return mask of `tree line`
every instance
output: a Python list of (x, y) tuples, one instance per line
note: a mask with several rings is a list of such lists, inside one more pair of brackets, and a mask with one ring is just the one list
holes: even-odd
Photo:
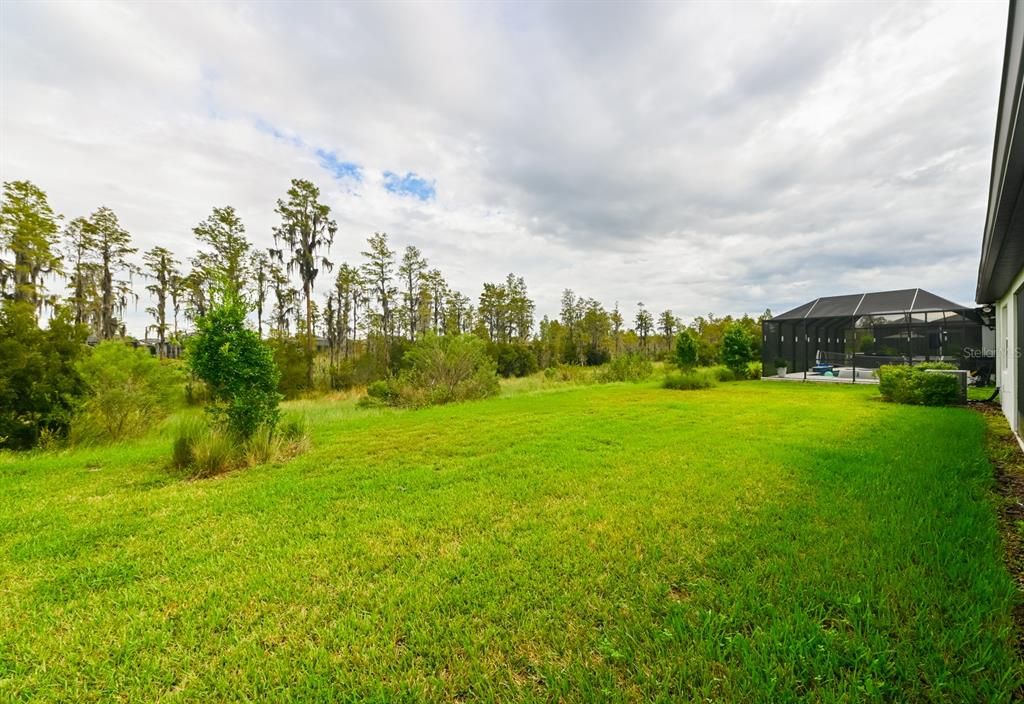
[[(145, 336), (152, 335), (159, 356), (188, 336), (219, 295), (242, 298), (251, 311), (259, 338), (268, 340), (282, 373), (282, 389), (287, 395), (319, 387), (334, 388), (366, 383), (398, 372), (408, 346), (425, 335), (473, 334), (483, 339), (502, 376), (521, 375), (560, 364), (599, 365), (629, 352), (654, 359), (671, 357), (675, 339), (683, 329), (694, 337), (699, 364), (712, 365), (721, 362), (721, 340), (731, 325), (744, 329), (754, 347), (760, 339), (759, 319), (699, 316), (686, 326), (670, 309), (656, 314), (640, 302), (633, 320), (625, 320), (617, 302), (609, 309), (598, 300), (564, 290), (559, 316), (535, 319), (536, 308), (523, 277), (510, 273), (504, 280), (485, 283), (475, 300), (453, 288), (417, 247), (410, 245), (399, 251), (384, 232), (371, 234), (357, 262), (334, 262), (329, 255), (339, 228), (317, 187), (308, 180), (294, 179), (277, 205), (272, 247), (259, 249), (247, 238), (245, 224), (233, 206), (216, 207), (192, 229), (200, 253), (184, 260), (168, 247), (156, 246), (141, 253), (113, 210), (105, 206), (66, 222), (53, 210), (44, 191), (29, 181), (4, 182), (0, 235), (0, 295), (12, 304), (26, 304), (38, 316), (45, 310), (62, 315), (100, 341), (128, 336), (124, 316), (143, 290), (150, 295)], [(331, 280), (327, 295), (317, 298), (314, 287), (325, 278)]]

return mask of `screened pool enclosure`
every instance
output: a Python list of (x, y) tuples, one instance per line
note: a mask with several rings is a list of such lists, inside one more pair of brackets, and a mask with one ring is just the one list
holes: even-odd
[(773, 374), (778, 362), (785, 361), (789, 375), (805, 378), (816, 375), (854, 380), (873, 378), (873, 371), (884, 364), (915, 364), (940, 361), (957, 364), (959, 368), (988, 373), (995, 367), (990, 350), (983, 350), (983, 326), (981, 318), (975, 309), (963, 306), (921, 289), (906, 289), (892, 291), (845, 295), (819, 298), (763, 322), (762, 361), (765, 376)]

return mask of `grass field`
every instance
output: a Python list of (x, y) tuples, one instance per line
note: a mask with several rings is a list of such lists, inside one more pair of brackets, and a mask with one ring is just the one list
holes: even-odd
[(349, 402), (302, 402), (311, 420), (312, 450), (284, 465), (253, 468), (210, 480), (185, 482), (167, 471), (168, 441), (158, 435), (116, 448), (0, 457), (0, 700), (53, 701), (157, 700), (430, 701), (1004, 701), (1021, 685), (1021, 667), (1012, 647), (1014, 588), (1001, 562), (981, 416), (964, 409), (903, 407), (879, 402), (876, 387), (743, 382), (691, 393), (620, 384), (534, 391), (523, 381), (515, 394), (482, 402), (417, 411), (359, 411)]

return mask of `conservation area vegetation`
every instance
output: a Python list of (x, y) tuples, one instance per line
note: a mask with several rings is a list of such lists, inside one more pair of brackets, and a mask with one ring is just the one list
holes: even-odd
[(284, 403), (284, 413), (308, 416), (311, 447), (298, 457), (200, 481), (181, 481), (167, 469), (166, 450), (176, 421), (119, 445), (0, 455), (0, 699), (20, 701), (692, 701), (1008, 701), (1023, 681), (1012, 641), (1015, 588), (1003, 565), (991, 500), (992, 470), (984, 451), (984, 419), (970, 410), (882, 403), (873, 387), (742, 381), (685, 393), (664, 389), (658, 382), (586, 384), (538, 375), (504, 382), (497, 398), (421, 409), (357, 408), (355, 394)]
[[(685, 327), (669, 309), (656, 317), (640, 303), (631, 328), (618, 310), (565, 290), (559, 318), (535, 320), (535, 307), (522, 276), (485, 284), (476, 302), (450, 286), (414, 245), (399, 255), (382, 232), (368, 237), (361, 262), (334, 264), (328, 255), (339, 230), (314, 183), (296, 178), (276, 206), (275, 246), (262, 251), (248, 240), (242, 219), (233, 207), (217, 207), (192, 229), (198, 251), (183, 269), (181, 258), (162, 245), (140, 253), (115, 213), (106, 206), (62, 224), (43, 190), (27, 180), (4, 183), (0, 232), (0, 448), (22, 449), (66, 443), (117, 441), (145, 431), (184, 402), (207, 407), (208, 425), (193, 421), (181, 426), (173, 461), (204, 475), (278, 454), (279, 399), (365, 388), (365, 405), (423, 406), (495, 395), (499, 377), (523, 377), (543, 369), (553, 376), (577, 377), (594, 368), (605, 381), (647, 378), (652, 360), (678, 360), (684, 378), (706, 385), (695, 367), (727, 366), (731, 376), (759, 376), (760, 325), (750, 317), (698, 317)], [(141, 341), (130, 336), (124, 319), (129, 307), (144, 297), (151, 320)], [(288, 445), (303, 446), (302, 419), (291, 419)], [(314, 288), (327, 280), (328, 293), (319, 300)], [(229, 446), (249, 446), (230, 457)]]

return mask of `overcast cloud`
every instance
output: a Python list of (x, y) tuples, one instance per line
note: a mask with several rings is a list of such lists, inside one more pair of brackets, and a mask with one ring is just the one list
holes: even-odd
[[(368, 234), (385, 230), (397, 248), (416, 244), (456, 287), (475, 299), (482, 285), (511, 271), (524, 276), (542, 314), (556, 314), (563, 287), (622, 307), (631, 320), (637, 301), (682, 315), (779, 311), (821, 295), (919, 286), (963, 303), (972, 302), (984, 218), (1007, 14), (1005, 2), (878, 4), (405, 3), (401, 4), (19, 3), (0, 2), (0, 174), (4, 180), (30, 179), (48, 191), (52, 205), (69, 218), (111, 206), (142, 248), (167, 245), (184, 258), (195, 252), (191, 229), (217, 205), (235, 205), (256, 244), (269, 246), (275, 203), (296, 176), (319, 184), (340, 225), (331, 259), (356, 263)], [(144, 300), (129, 321), (141, 334)]]

